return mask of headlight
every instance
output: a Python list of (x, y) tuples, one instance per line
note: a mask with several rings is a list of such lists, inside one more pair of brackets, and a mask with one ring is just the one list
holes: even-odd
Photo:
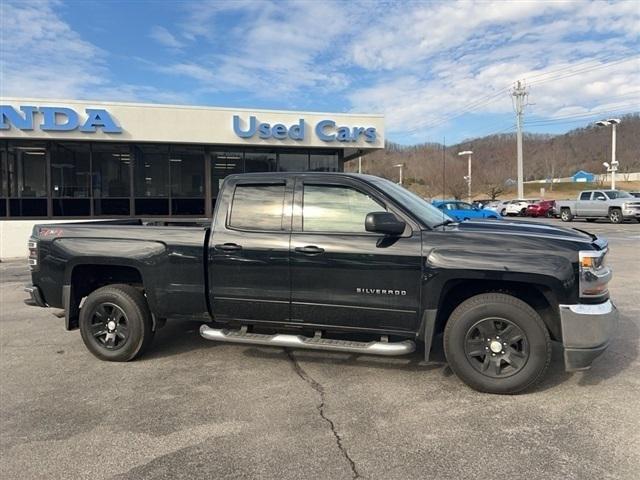
[(612, 271), (606, 264), (606, 256), (608, 249), (598, 251), (592, 250), (579, 252), (579, 281), (580, 297), (585, 298), (591, 298), (605, 296), (608, 292), (608, 284), (612, 276)]

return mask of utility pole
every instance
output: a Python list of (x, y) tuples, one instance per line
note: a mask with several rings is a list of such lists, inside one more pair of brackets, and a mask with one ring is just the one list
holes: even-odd
[(468, 189), (468, 202), (471, 203), (472, 196), (471, 183), (471, 157), (473, 153), (473, 152), (469, 150), (470, 151), (466, 151), (460, 152), (457, 154), (460, 156), (465, 156), (465, 154), (468, 158), (468, 174), (463, 178), (466, 180)]
[(520, 199), (524, 198), (523, 175), (523, 156), (522, 135), (524, 108), (526, 105), (526, 98), (528, 95), (524, 82), (520, 80), (516, 82), (516, 86), (512, 90), (511, 96), (512, 94), (516, 114), (517, 136), (517, 178), (518, 198)]
[(360, 155), (358, 158), (358, 173), (361, 174), (362, 172), (362, 158)]

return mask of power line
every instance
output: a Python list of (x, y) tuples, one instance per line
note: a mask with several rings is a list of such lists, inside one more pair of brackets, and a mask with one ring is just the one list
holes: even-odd
[(606, 68), (631, 61), (640, 59), (640, 57), (632, 57), (615, 61), (577, 70), (563, 74), (554, 76), (544, 79), (534, 81), (529, 83), (530, 86), (557, 80), (568, 78), (576, 75)]

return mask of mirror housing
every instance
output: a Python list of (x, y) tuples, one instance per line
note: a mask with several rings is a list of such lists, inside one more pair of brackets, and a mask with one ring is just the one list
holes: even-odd
[(381, 212), (372, 212), (367, 215), (365, 221), (365, 230), (369, 232), (380, 233), (388, 235), (401, 235), (404, 231), (407, 224), (403, 221), (398, 219), (393, 213), (383, 211)]

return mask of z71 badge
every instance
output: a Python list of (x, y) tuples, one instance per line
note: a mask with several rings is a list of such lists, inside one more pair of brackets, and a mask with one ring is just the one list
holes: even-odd
[(388, 289), (384, 289), (362, 288), (356, 288), (356, 293), (362, 294), (375, 295), (388, 295), (403, 296), (407, 295), (406, 290)]

